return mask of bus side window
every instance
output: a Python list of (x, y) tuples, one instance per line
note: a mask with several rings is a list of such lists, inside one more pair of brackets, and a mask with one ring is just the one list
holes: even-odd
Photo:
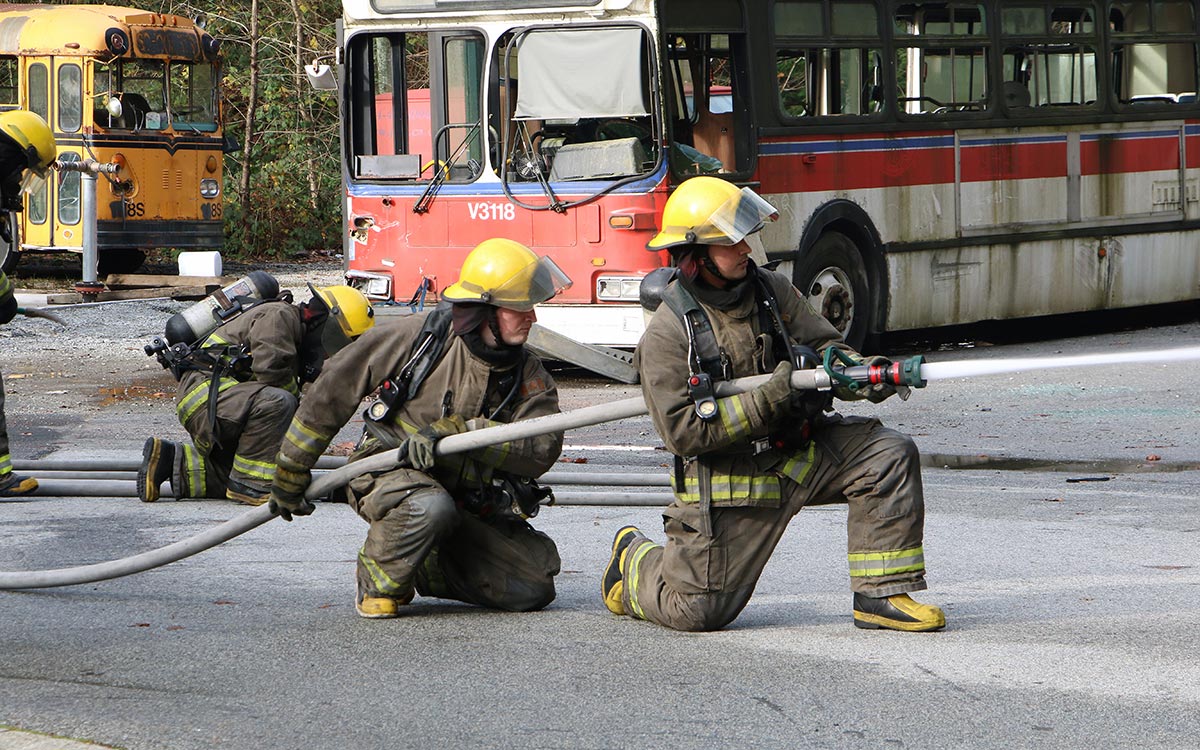
[(18, 69), (18, 61), (16, 57), (6, 56), (0, 56), (0, 106), (19, 105)]
[(27, 78), (28, 89), (27, 93), (28, 103), (28, 109), (49, 122), (49, 75), (45, 64), (40, 62), (28, 65)]

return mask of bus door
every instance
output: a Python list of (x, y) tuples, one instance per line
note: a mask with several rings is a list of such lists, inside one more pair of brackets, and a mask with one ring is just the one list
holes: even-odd
[[(83, 91), (81, 59), (57, 57), (52, 59), (51, 112), (51, 122), (58, 144), (58, 158), (65, 162), (76, 162), (85, 158), (81, 137), (83, 110)], [(83, 248), (83, 235), (81, 177), (80, 172), (58, 172), (52, 188), (51, 203), (53, 210), (53, 245), (64, 248)]]
[(753, 171), (756, 151), (749, 99), (747, 45), (741, 6), (736, 0), (705, 0), (701, 2), (676, 2), (663, 3), (663, 34), (666, 41), (668, 90), (674, 143), (670, 156), (672, 171), (678, 176), (719, 173), (747, 177)]
[[(47, 248), (53, 246), (54, 221), (51, 199), (57, 186), (59, 173), (55, 172), (36, 190), (25, 198), (25, 209), (21, 218), (21, 242), (23, 247)], [(44, 118), (53, 127), (50, 110), (50, 84), (53, 61), (51, 57), (26, 57), (23, 62), (23, 78), (25, 85), (24, 107)]]

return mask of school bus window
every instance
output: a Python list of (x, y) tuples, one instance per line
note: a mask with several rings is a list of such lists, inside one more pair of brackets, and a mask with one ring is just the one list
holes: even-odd
[(19, 105), (18, 68), (18, 58), (7, 56), (0, 56), (0, 106), (9, 105)]
[(65, 132), (75, 132), (80, 129), (82, 122), (82, 75), (80, 67), (74, 64), (64, 64), (59, 67), (58, 74), (58, 110), (59, 128)]
[(126, 127), (151, 129), (156, 130), (166, 127), (165, 84), (165, 68), (163, 62), (158, 60), (123, 60), (120, 65), (120, 85), (123, 93), (121, 97), (123, 108), (133, 111), (122, 114)]
[(28, 207), (26, 212), (31, 223), (39, 225), (44, 224), (47, 220), (48, 195), (50, 180), (43, 180), (40, 184), (29, 196)]
[(170, 110), (173, 128), (197, 131), (213, 131), (217, 128), (215, 98), (216, 89), (213, 66), (206, 63), (172, 62), (169, 70), (168, 81)]
[[(72, 225), (79, 223), (81, 211), (80, 200), (80, 172), (59, 172), (60, 179), (57, 199), (58, 203), (58, 219), (60, 223)], [(74, 162), (79, 160), (79, 155), (69, 152), (62, 152), (58, 157), (65, 162)]]
[(49, 88), (49, 76), (46, 66), (41, 63), (36, 63), (29, 66), (27, 74), (28, 86), (28, 106), (30, 110), (49, 122), (48, 108)]

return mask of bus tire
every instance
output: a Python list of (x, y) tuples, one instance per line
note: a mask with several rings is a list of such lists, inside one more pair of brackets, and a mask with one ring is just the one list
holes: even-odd
[[(6, 274), (12, 272), (16, 267), (21, 257), (20, 246), (18, 235), (19, 229), (15, 214), (8, 212), (0, 212), (0, 271)], [(6, 241), (3, 237), (7, 234), (11, 236), (11, 241)]]
[(0, 259), (0, 271), (6, 274), (12, 273), (18, 265), (21, 256), (21, 252), (13, 248), (13, 246), (7, 243), (0, 242), (0, 255), (3, 255)]
[(817, 313), (823, 315), (842, 335), (844, 342), (859, 351), (868, 339), (873, 307), (871, 291), (861, 251), (849, 237), (837, 231), (827, 231), (793, 264), (793, 283)]
[(97, 276), (105, 276), (111, 274), (135, 273), (144, 263), (146, 255), (143, 251), (133, 248), (114, 248), (105, 250), (99, 254), (98, 261)]

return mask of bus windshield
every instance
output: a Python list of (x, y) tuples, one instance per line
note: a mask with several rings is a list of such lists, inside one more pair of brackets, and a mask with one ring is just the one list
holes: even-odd
[[(187, 61), (166, 61), (155, 59), (120, 59), (110, 64), (96, 63), (94, 69), (94, 90), (97, 94), (95, 116), (97, 124), (108, 129), (161, 130), (170, 126), (185, 131), (211, 132), (217, 129), (218, 94), (216, 68), (213, 64)], [(121, 105), (119, 109), (106, 108), (108, 99), (118, 99)]]
[(649, 42), (640, 26), (561, 29), (528, 28), (503, 34), (489, 48), (483, 35), (473, 30), (370, 33), (357, 34), (347, 42), (348, 140), (351, 174), (358, 179), (421, 182), (471, 183), (482, 178), (518, 183), (565, 183), (602, 182), (596, 189), (653, 172), (659, 157), (652, 118)]

